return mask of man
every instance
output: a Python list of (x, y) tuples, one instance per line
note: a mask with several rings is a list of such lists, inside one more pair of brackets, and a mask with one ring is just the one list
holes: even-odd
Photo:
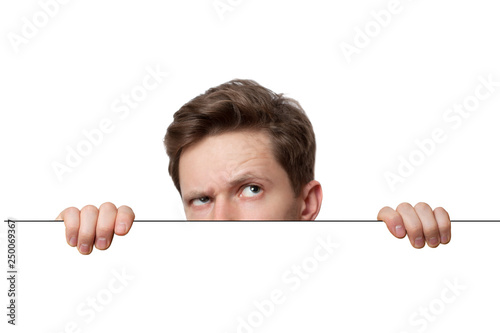
[[(250, 80), (234, 80), (210, 89), (182, 106), (174, 115), (174, 120), (167, 130), (164, 142), (170, 160), (169, 172), (182, 199), (187, 220), (213, 219), (224, 220), (315, 220), (320, 210), (323, 195), (320, 183), (314, 179), (314, 169), (316, 146), (312, 125), (298, 102), (271, 91)], [(125, 235), (130, 230), (135, 216), (131, 208), (127, 206), (116, 207), (111, 203), (104, 203), (99, 209), (94, 206), (84, 206), (81, 211), (73, 207), (65, 209), (56, 219), (63, 219), (66, 227), (66, 238), (70, 246), (76, 246), (82, 255), (91, 253), (95, 242), (95, 247), (103, 251), (110, 246), (114, 234)], [(451, 223), (447, 212), (440, 207), (433, 210), (424, 202), (413, 206), (405, 202), (395, 209), (383, 207), (376, 218), (384, 221), (394, 237), (403, 238), (408, 234), (411, 244), (416, 248), (423, 248), (426, 242), (431, 247), (449, 243), (451, 236)]]

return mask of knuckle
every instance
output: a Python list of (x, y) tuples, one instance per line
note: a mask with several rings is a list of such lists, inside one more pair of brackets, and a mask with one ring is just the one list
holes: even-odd
[(82, 213), (87, 214), (97, 214), (98, 212), (98, 208), (92, 205), (85, 205), (81, 210)]
[(116, 206), (112, 203), (110, 202), (106, 202), (100, 205), (99, 210), (104, 210), (102, 209), (109, 210), (117, 210)]
[(391, 210), (391, 207), (387, 206), (385, 206), (379, 210), (381, 211), (379, 212), (385, 212), (383, 211)]
[(399, 223), (401, 220), (398, 215), (392, 215), (388, 217), (387, 216), (386, 221), (385, 219), (386, 224), (393, 225), (399, 224)]
[(397, 207), (396, 210), (399, 211), (406, 211), (413, 208), (412, 205), (407, 202), (402, 202), (404, 203), (400, 203)]
[(447, 217), (448, 221), (449, 219), (449, 215), (447, 211), (442, 207), (437, 207), (434, 209), (434, 213), (436, 214), (440, 214)]
[(89, 232), (80, 232), (78, 237), (80, 241), (84, 241), (84, 240), (88, 241), (92, 239), (93, 240), (95, 236), (95, 235)]
[(384, 221), (391, 217), (392, 215), (397, 214), (391, 207), (386, 206), (380, 209), (378, 214), (377, 217), (378, 220), (384, 220)]
[(118, 209), (120, 212), (120, 214), (123, 214), (131, 217), (132, 221), (135, 217), (135, 214), (131, 208), (125, 205), (123, 205), (118, 208)]
[(430, 206), (426, 203), (422, 202), (418, 202), (415, 206), (415, 209), (420, 211), (424, 211), (430, 209)]
[(64, 211), (68, 214), (72, 214), (71, 215), (75, 214), (79, 214), (80, 212), (80, 210), (78, 208), (74, 207), (69, 207)]
[(96, 233), (99, 234), (110, 234), (114, 232), (114, 224), (112, 225), (106, 225), (102, 226), (98, 225), (96, 229)]
[(407, 233), (416, 237), (417, 236), (422, 234), (423, 233), (422, 228), (421, 226), (408, 226), (407, 228), (406, 226)]
[(426, 237), (430, 237), (435, 236), (439, 234), (439, 230), (437, 226), (435, 228), (434, 226), (426, 229), (424, 229), (424, 235), (425, 233)]
[(70, 227), (75, 224), (79, 224), (80, 214), (80, 210), (75, 207), (69, 207), (65, 209), (58, 215), (57, 219), (62, 220), (64, 223), (66, 227)]
[(79, 230), (79, 225), (68, 224), (67, 226), (66, 224), (66, 232), (71, 235), (78, 234)]

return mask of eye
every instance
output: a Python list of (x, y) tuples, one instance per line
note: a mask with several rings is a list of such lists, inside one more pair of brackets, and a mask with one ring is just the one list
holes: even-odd
[(241, 195), (245, 197), (252, 197), (257, 195), (262, 191), (261, 187), (260, 187), (256, 185), (247, 185), (243, 190)]
[(205, 204), (209, 202), (210, 200), (211, 199), (207, 196), (205, 196), (203, 197), (197, 198), (192, 200), (192, 204), (195, 206), (200, 206)]

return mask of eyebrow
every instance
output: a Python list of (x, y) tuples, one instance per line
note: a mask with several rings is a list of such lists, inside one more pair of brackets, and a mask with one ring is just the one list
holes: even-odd
[(246, 173), (234, 179), (229, 182), (229, 186), (232, 187), (236, 186), (240, 184), (248, 181), (254, 179), (259, 179), (268, 182), (272, 184), (273, 182), (268, 178), (264, 176), (260, 176), (250, 173)]

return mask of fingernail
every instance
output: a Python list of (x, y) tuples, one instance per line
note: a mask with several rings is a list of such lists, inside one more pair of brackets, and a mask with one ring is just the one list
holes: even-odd
[(448, 242), (448, 235), (445, 234), (441, 236), (441, 243), (442, 243), (444, 244)]
[(403, 226), (399, 225), (398, 224), (395, 228), (396, 237), (403, 237), (405, 236), (405, 232)]
[(87, 244), (81, 244), (80, 247), (80, 252), (84, 253), (88, 253), (89, 251), (89, 245)]
[(77, 238), (75, 237), (71, 237), (69, 243), (71, 246), (76, 246), (77, 242)]
[(429, 244), (430, 246), (434, 246), (438, 245), (439, 242), (438, 241), (437, 237), (433, 237), (429, 240)]
[(415, 240), (415, 246), (420, 248), (421, 247), (425, 246), (424, 245), (424, 241), (422, 237), (417, 237)]
[(107, 247), (107, 241), (105, 237), (101, 237), (97, 239), (96, 246), (101, 249), (103, 249)]
[(125, 233), (126, 231), (126, 227), (125, 223), (119, 223), (117, 227), (117, 233)]

